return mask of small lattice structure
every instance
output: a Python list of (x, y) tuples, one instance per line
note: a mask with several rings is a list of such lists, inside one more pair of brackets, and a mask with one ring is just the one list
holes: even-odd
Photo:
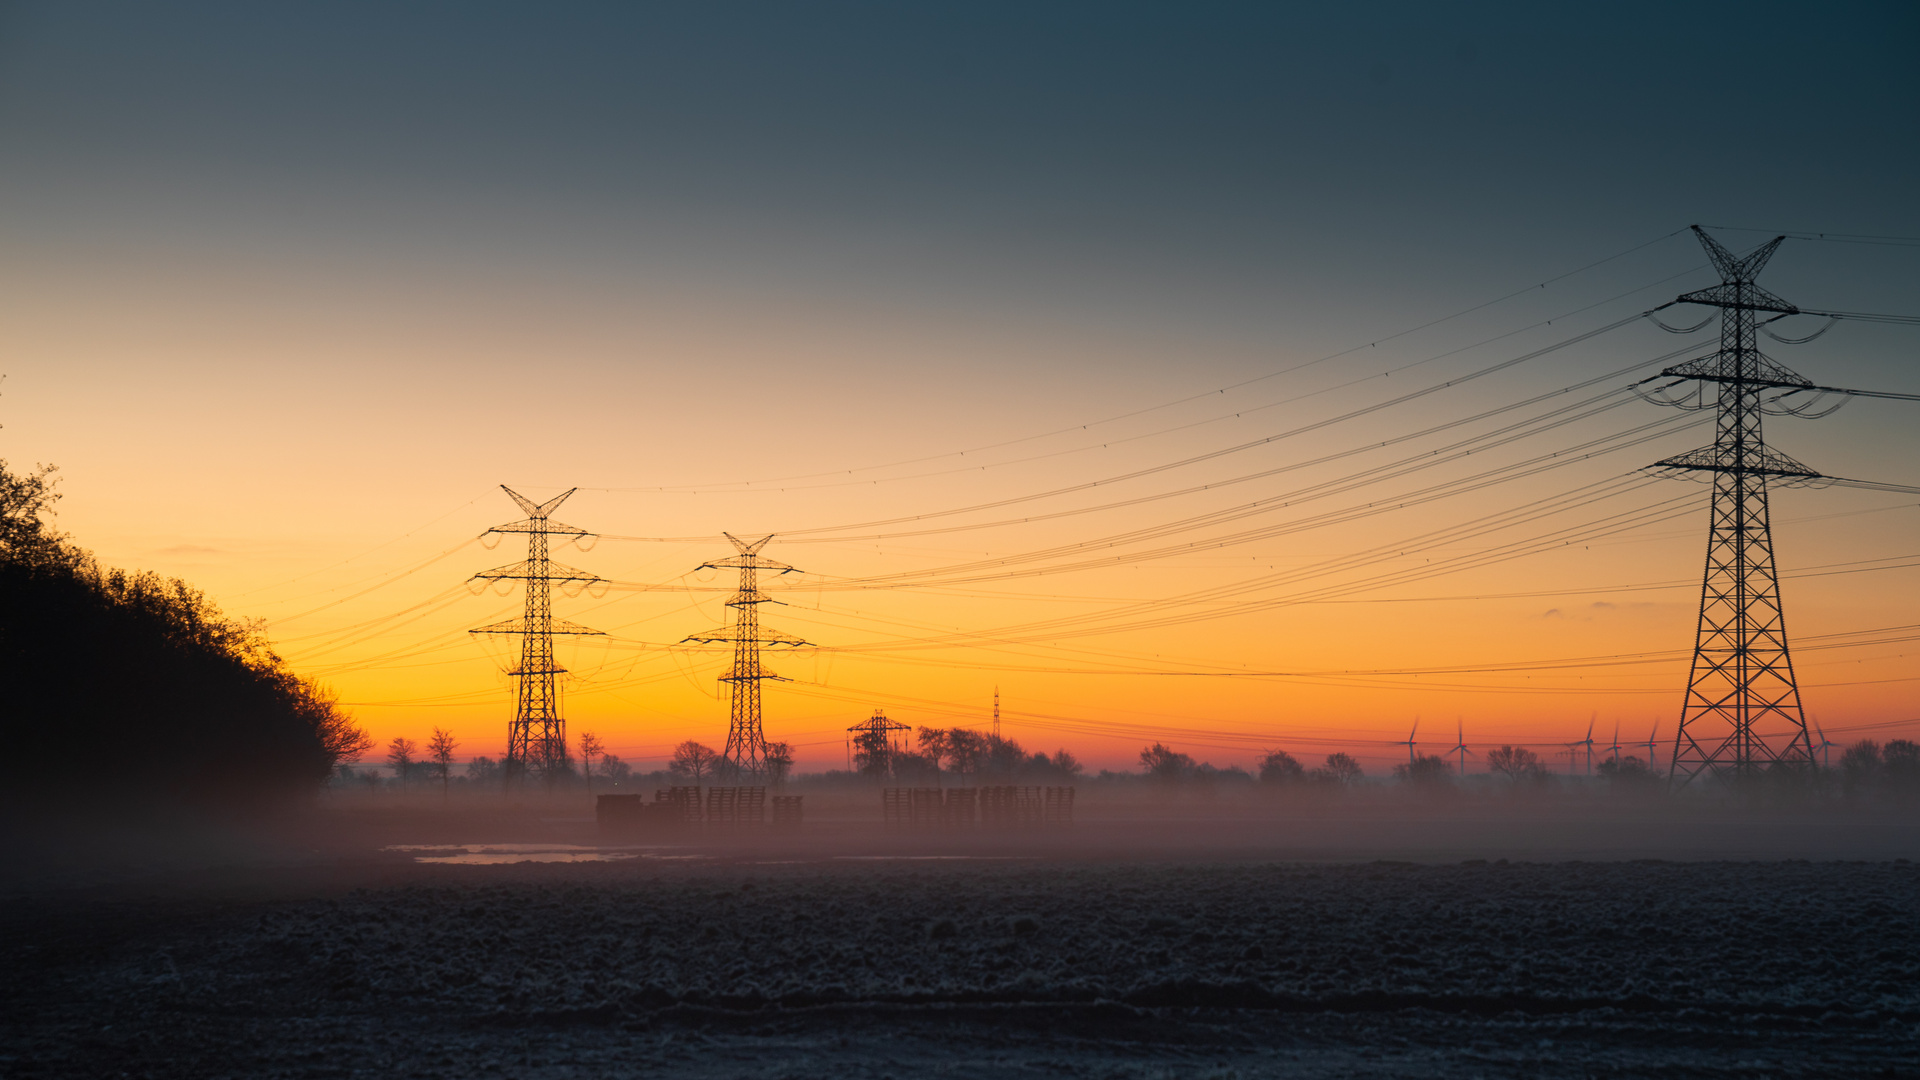
[(942, 812), (942, 825), (951, 828), (971, 828), (976, 824), (977, 790), (972, 788), (952, 788), (945, 791)]
[(729, 787), (711, 787), (705, 792), (704, 823), (710, 827), (727, 827), (735, 824), (737, 788)]
[(882, 790), (883, 823), (889, 828), (912, 829), (967, 829), (979, 826), (997, 828), (1035, 828), (1068, 825), (1073, 821), (1074, 787), (987, 786), (978, 788), (886, 788)]
[(702, 788), (696, 785), (656, 789), (654, 799), (656, 810), (663, 818), (670, 818), (680, 825), (698, 825), (702, 819)]
[(946, 821), (946, 806), (943, 790), (939, 788), (917, 788), (891, 787), (882, 790), (883, 821), (890, 828), (905, 828), (922, 829), (940, 826)]
[(888, 828), (907, 828), (910, 823), (910, 801), (911, 789), (894, 787), (889, 787), (882, 790), (883, 824)]
[(729, 828), (765, 825), (765, 787), (753, 786), (749, 787), (713, 787), (706, 790), (704, 824), (710, 828)]
[(602, 834), (632, 833), (642, 831), (650, 822), (646, 813), (648, 809), (644, 795), (616, 795), (602, 794), (596, 798), (596, 826)]
[(911, 788), (909, 803), (909, 823), (911, 828), (922, 829), (944, 825), (944, 802), (942, 788)]
[[(1047, 823), (1045, 790), (1061, 791), (1034, 786), (987, 786), (980, 789), (980, 818), (983, 826), (994, 828), (1037, 828)], [(1071, 794), (1066, 798), (1070, 806)]]
[(798, 829), (802, 822), (802, 796), (772, 796), (771, 801), (771, 825), (777, 829)]
[(684, 803), (657, 798), (652, 803), (640, 794), (611, 794), (596, 796), (595, 813), (597, 828), (602, 835), (625, 837), (658, 836), (683, 830), (689, 826)]

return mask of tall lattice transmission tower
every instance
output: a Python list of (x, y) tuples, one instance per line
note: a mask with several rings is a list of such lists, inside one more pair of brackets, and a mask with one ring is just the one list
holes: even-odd
[(1714, 353), (1664, 370), (1662, 376), (1693, 381), (1697, 392), (1661, 403), (1716, 411), (1714, 444), (1658, 462), (1656, 468), (1703, 474), (1713, 485), (1709, 536), (1694, 658), (1671, 762), (1669, 786), (1677, 790), (1703, 774), (1738, 779), (1777, 762), (1812, 768), (1815, 760), (1790, 655), (1770, 527), (1768, 481), (1792, 484), (1820, 480), (1820, 474), (1763, 443), (1762, 414), (1801, 411), (1781, 405), (1781, 391), (1810, 391), (1815, 385), (1761, 353), (1756, 342), (1763, 312), (1781, 318), (1801, 311), (1754, 282), (1785, 237), (1778, 237), (1740, 258), (1696, 226), (1694, 230), (1723, 281), (1718, 285), (1682, 295), (1677, 301), (1719, 308), (1720, 344)]
[(761, 556), (759, 552), (772, 538), (771, 534), (752, 543), (724, 533), (737, 550), (736, 556), (701, 564), (700, 569), (739, 569), (740, 588), (725, 604), (735, 612), (730, 624), (715, 630), (686, 637), (684, 642), (733, 644), (733, 661), (720, 680), (730, 688), (730, 726), (722, 761), (734, 774), (757, 778), (764, 775), (766, 766), (766, 743), (763, 727), (761, 682), (782, 677), (760, 664), (762, 647), (798, 647), (810, 644), (804, 640), (760, 625), (757, 607), (764, 603), (777, 603), (758, 589), (758, 576), (761, 570), (784, 574), (796, 571), (794, 567)]
[(577, 489), (571, 489), (539, 505), (502, 485), (503, 489), (527, 515), (526, 519), (488, 529), (485, 534), (525, 534), (529, 540), (526, 560), (477, 574), (470, 580), (477, 583), (524, 581), (525, 601), (523, 617), (474, 629), (469, 633), (518, 635), (521, 639), (520, 662), (507, 673), (519, 679), (516, 712), (509, 725), (504, 773), (507, 784), (535, 775), (551, 781), (567, 766), (565, 723), (560, 706), (557, 677), (567, 671), (554, 660), (553, 639), (554, 635), (598, 635), (604, 632), (552, 617), (551, 600), (554, 585), (578, 590), (602, 581), (597, 575), (553, 562), (549, 557), (550, 537), (564, 537), (563, 543), (593, 536), (588, 531), (552, 521), (549, 515)]

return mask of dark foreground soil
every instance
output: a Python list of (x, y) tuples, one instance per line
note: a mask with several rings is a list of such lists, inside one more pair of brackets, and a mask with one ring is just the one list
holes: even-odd
[(0, 1073), (10, 1077), (758, 1077), (1709, 1076), (1920, 1075), (1920, 867), (1903, 862), (1215, 865), (923, 862), (678, 864), (654, 860), (606, 864), (386, 867), (351, 888), (259, 876), (200, 890), (94, 889), (6, 901)]

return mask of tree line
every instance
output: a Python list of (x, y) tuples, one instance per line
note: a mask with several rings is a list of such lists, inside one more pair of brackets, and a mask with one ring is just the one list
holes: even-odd
[(0, 758), (0, 796), (36, 810), (70, 809), (76, 803), (108, 810), (130, 803), (162, 803), (235, 812), (314, 793), (340, 763), (368, 750), (370, 742), (324, 687), (297, 674), (275, 653), (258, 623), (227, 617), (201, 592), (182, 580), (106, 567), (50, 525), (56, 495), (52, 467), (17, 473), (0, 460), (0, 685), (6, 686), (9, 752)]
[[(969, 729), (921, 727), (915, 735), (916, 750), (883, 743), (865, 732), (855, 740), (854, 769), (820, 777), (932, 785), (948, 777), (966, 782), (1027, 780), (1063, 784), (1090, 778), (1071, 752), (1029, 753), (1016, 741)], [(1354, 755), (1332, 752), (1311, 768), (1285, 750), (1266, 751), (1251, 772), (1237, 766), (1217, 767), (1158, 742), (1139, 750), (1137, 774), (1103, 770), (1091, 779), (1105, 783), (1148, 782), (1167, 786), (1247, 785), (1269, 790), (1336, 790), (1374, 783)], [(457, 741), (450, 731), (436, 727), (424, 745), (397, 735), (386, 745), (385, 764), (391, 776), (343, 762), (337, 776), (343, 785), (408, 789), (497, 787), (505, 780), (501, 763), (483, 755), (469, 760), (455, 775)], [(1775, 768), (1773, 780), (1835, 792), (1852, 801), (1920, 797), (1920, 743), (1895, 739), (1883, 745), (1869, 740), (1847, 747), (1836, 769)], [(592, 791), (596, 783), (615, 790), (646, 783), (708, 785), (738, 783), (741, 778), (721, 753), (692, 738), (677, 744), (664, 769), (639, 774), (591, 733), (580, 734), (577, 759), (570, 748), (557, 784)], [(1486, 773), (1462, 778), (1456, 764), (1439, 755), (1418, 755), (1393, 767), (1384, 779), (1401, 786), (1432, 791), (1471, 784), (1538, 790), (1553, 788), (1562, 779), (1530, 748), (1506, 745), (1485, 753)], [(1613, 792), (1650, 794), (1664, 789), (1667, 776), (1634, 755), (1621, 755), (1594, 764), (1596, 778)], [(765, 784), (782, 785), (792, 776), (793, 756), (789, 743), (767, 743)]]

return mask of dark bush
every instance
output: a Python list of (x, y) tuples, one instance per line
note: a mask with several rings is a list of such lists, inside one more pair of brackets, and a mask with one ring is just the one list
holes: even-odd
[(182, 581), (107, 569), (44, 524), (52, 496), (46, 470), (22, 478), (0, 464), (0, 685), (5, 685), (8, 753), (0, 758), (0, 798), (50, 809), (81, 803), (95, 807), (158, 802), (208, 809), (250, 808), (315, 792), (337, 763), (366, 750), (366, 740), (320, 687), (295, 675), (270, 648), (257, 626), (225, 617), (202, 594)]

